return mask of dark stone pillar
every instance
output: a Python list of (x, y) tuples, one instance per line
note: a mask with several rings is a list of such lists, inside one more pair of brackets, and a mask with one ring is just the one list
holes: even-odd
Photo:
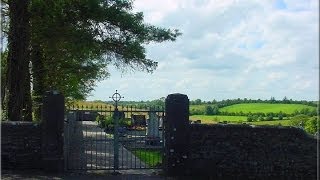
[(42, 153), (43, 167), (46, 171), (55, 172), (62, 172), (64, 169), (63, 143), (64, 113), (64, 96), (56, 91), (47, 91), (43, 99), (42, 113), (42, 149)]
[(165, 133), (165, 146), (164, 163), (166, 174), (170, 176), (174, 176), (183, 174), (185, 165), (185, 162), (187, 158), (187, 153), (189, 138), (188, 136), (189, 132), (189, 100), (187, 96), (183, 94), (171, 94), (167, 96), (165, 104), (166, 104), (165, 108), (166, 114), (164, 123)]

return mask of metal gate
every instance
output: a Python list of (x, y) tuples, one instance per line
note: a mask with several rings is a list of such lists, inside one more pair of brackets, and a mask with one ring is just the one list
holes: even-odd
[(65, 127), (65, 153), (66, 166), (68, 170), (106, 170), (111, 169), (115, 170), (128, 169), (153, 169), (162, 168), (163, 165), (162, 160), (164, 148), (163, 147), (164, 130), (162, 124), (165, 114), (163, 107), (148, 107), (122, 106), (118, 106), (118, 103), (121, 98), (120, 94), (116, 92), (112, 97), (115, 104), (107, 106), (77, 106), (67, 107), (67, 111)]

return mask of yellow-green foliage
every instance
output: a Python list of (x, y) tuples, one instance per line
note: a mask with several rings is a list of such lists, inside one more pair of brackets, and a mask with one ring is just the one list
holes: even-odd
[(311, 134), (315, 134), (318, 130), (319, 132), (320, 125), (320, 121), (319, 117), (313, 117), (305, 123), (305, 131)]
[(160, 150), (146, 149), (136, 149), (138, 150), (134, 150), (133, 152), (140, 160), (144, 162), (148, 165), (152, 167), (155, 167), (161, 165), (162, 161), (162, 152), (161, 154)]
[(293, 117), (292, 116), (290, 123), (291, 126), (304, 126), (306, 122), (310, 119), (310, 117), (306, 115), (297, 115)]
[(311, 111), (316, 109), (316, 107), (308, 106), (309, 105), (295, 104), (279, 104), (261, 103), (244, 103), (240, 104), (237, 104), (229, 106), (224, 107), (219, 109), (220, 112), (225, 112), (223, 111), (230, 112), (238, 112), (242, 111), (244, 113), (250, 113), (248, 112), (255, 113), (277, 113), (281, 111), (283, 113), (291, 114), (295, 112), (296, 110), (299, 111), (303, 109), (307, 108)]
[(206, 124), (213, 124), (224, 121), (235, 123), (236, 122), (241, 122), (246, 121), (247, 117), (245, 116), (229, 116), (211, 115), (193, 115), (189, 117), (189, 119), (194, 121), (197, 120), (201, 120), (201, 123)]
[(278, 125), (285, 126), (291, 126), (290, 122), (291, 124), (291, 121), (289, 120), (275, 120), (273, 121), (264, 121), (252, 122), (248, 122), (248, 124), (259, 125), (265, 125), (280, 126)]

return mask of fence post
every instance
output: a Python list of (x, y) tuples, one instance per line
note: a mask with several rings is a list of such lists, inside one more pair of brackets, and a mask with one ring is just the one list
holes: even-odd
[(187, 158), (187, 153), (189, 138), (188, 136), (189, 132), (189, 100), (187, 95), (181, 94), (171, 94), (167, 96), (165, 104), (165, 110), (166, 114), (164, 123), (165, 135), (165, 152), (163, 161), (164, 163), (164, 169), (167, 175), (171, 176), (180, 175), (184, 173), (185, 162)]
[(64, 163), (63, 140), (64, 116), (64, 96), (56, 91), (47, 91), (44, 96), (41, 116), (42, 136), (42, 142), (41, 146), (42, 158), (43, 166), (44, 170), (54, 172), (62, 172), (64, 169)]

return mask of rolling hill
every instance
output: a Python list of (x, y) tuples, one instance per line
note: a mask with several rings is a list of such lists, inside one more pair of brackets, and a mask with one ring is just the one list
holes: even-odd
[(316, 110), (316, 107), (308, 106), (309, 105), (295, 104), (280, 104), (260, 103), (244, 103), (242, 104), (237, 104), (229, 106), (224, 107), (220, 109), (219, 108), (220, 112), (238, 112), (242, 111), (244, 113), (250, 113), (248, 112), (255, 113), (259, 113), (257, 112), (265, 113), (269, 113), (274, 112), (272, 113), (277, 113), (281, 111), (284, 113), (291, 114), (295, 112), (296, 110), (299, 111), (306, 108), (310, 110), (310, 111), (315, 110)]

